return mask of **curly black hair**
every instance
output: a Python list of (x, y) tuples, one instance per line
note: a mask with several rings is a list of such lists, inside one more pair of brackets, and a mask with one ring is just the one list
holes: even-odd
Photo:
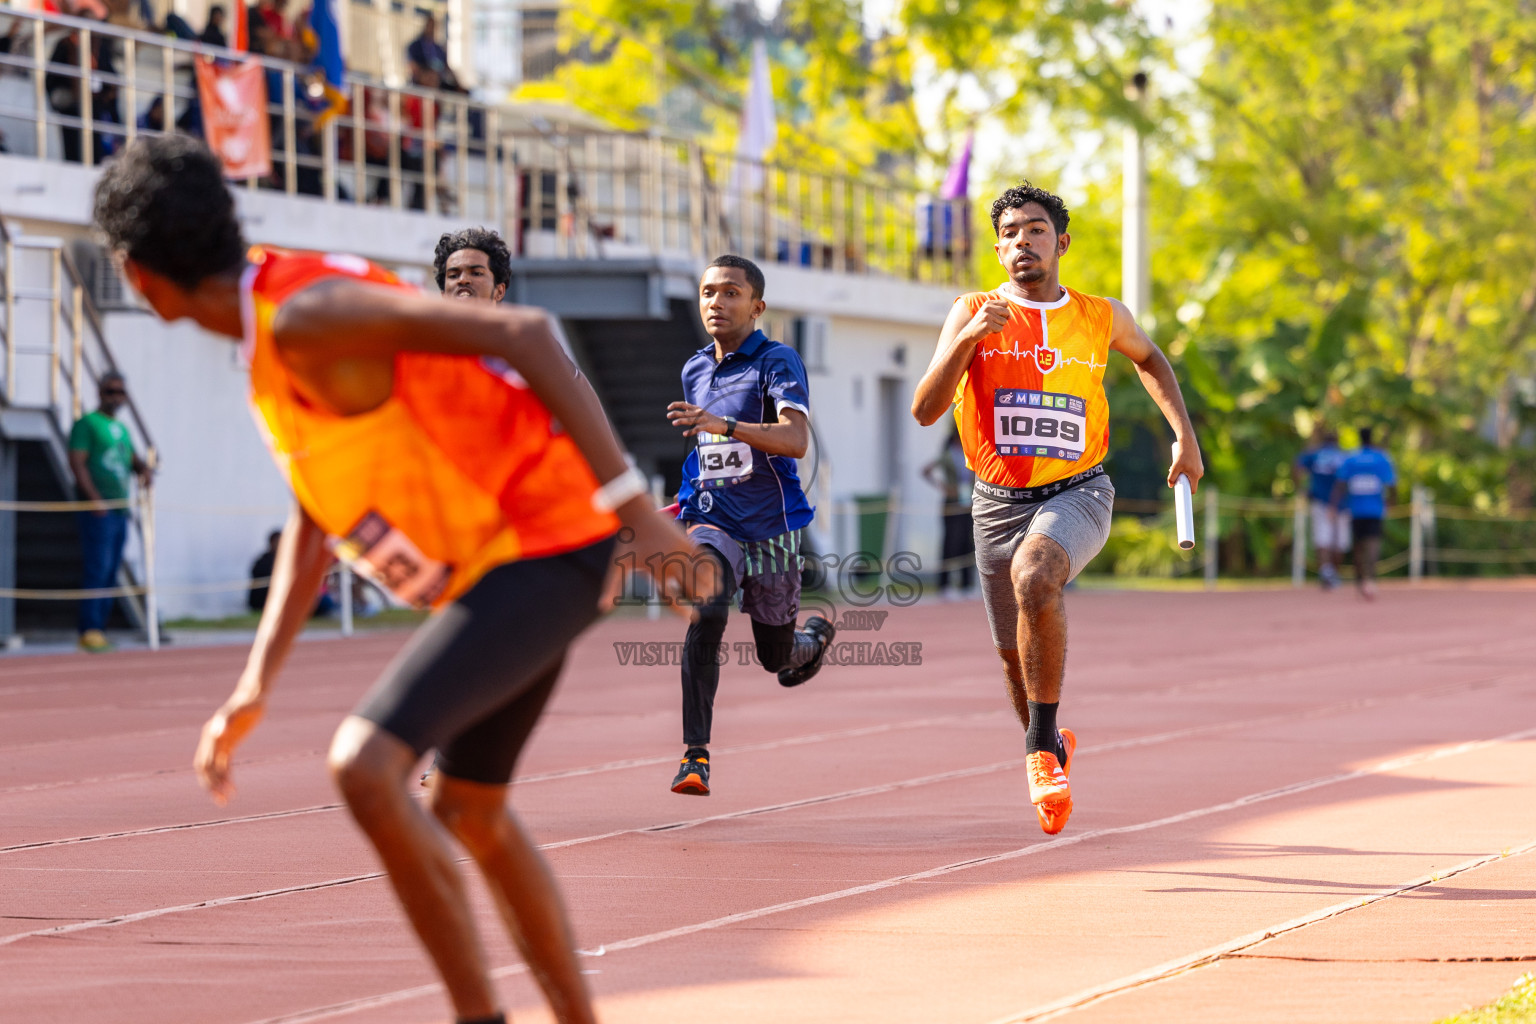
[(473, 249), (483, 252), (487, 256), (494, 283), (500, 285), (509, 285), (511, 277), (511, 254), (506, 244), (497, 232), (489, 229), (476, 227), (443, 234), (436, 247), (433, 265), (436, 283), (441, 292), (445, 287), (446, 263), (450, 256), (463, 249)]
[(996, 199), (991, 208), (991, 221), (996, 234), (1002, 213), (1009, 209), (1020, 208), (1030, 203), (1037, 203), (1045, 209), (1058, 235), (1066, 233), (1069, 222), (1069, 213), (1063, 202), (1058, 196), (1034, 185), (1026, 179), (1005, 191)]
[(759, 266), (751, 260), (741, 256), (732, 254), (717, 256), (708, 267), (738, 269), (742, 271), (755, 299), (762, 299), (765, 291), (765, 277)]
[(232, 197), (225, 183), (219, 159), (201, 141), (185, 135), (155, 137), (140, 135), (110, 162), (94, 188), (94, 219), (110, 250), (123, 253), (139, 264), (190, 291), (206, 278), (240, 267), (247, 251)]

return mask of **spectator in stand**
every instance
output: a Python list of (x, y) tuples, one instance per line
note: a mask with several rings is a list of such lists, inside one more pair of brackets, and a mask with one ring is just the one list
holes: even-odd
[(435, 15), (429, 11), (424, 17), (421, 32), (408, 45), (406, 53), (412, 83), (425, 88), (443, 89), (455, 92), (463, 92), (455, 74), (449, 65), (446, 51), (437, 39), (437, 25)]
[(273, 40), (287, 40), (293, 38), (293, 29), (285, 17), (286, 0), (260, 0), (253, 9), (254, 13), (268, 29)]
[[(49, 65), (70, 70), (51, 70), (45, 75), (44, 84), (51, 108), (62, 116), (79, 119), (82, 113), (82, 82), (79, 72), (81, 61), (79, 31), (72, 31), (58, 40), (49, 58)], [(87, 87), (93, 88), (92, 100), (93, 122), (122, 124), (117, 109), (117, 87), (92, 80)], [(94, 33), (89, 63), (92, 70), (115, 74), (116, 69), (111, 37)], [(64, 125), (60, 128), (65, 161), (82, 163), (83, 151), (82, 129), (74, 125)], [(108, 153), (114, 138), (93, 131), (93, 158), (99, 164)]]
[(225, 30), (226, 13), (223, 7), (219, 5), (214, 5), (209, 8), (207, 23), (199, 38), (203, 42), (207, 44), (227, 48), (228, 42)]
[[(74, 422), (69, 438), (69, 460), (81, 499), (96, 502), (117, 502), (129, 498), (131, 476), (137, 474), (143, 483), (149, 481), (149, 467), (135, 452), (125, 427), (115, 417), (128, 398), (124, 378), (116, 372), (108, 372), (99, 379), (99, 409)], [(82, 590), (115, 587), (127, 534), (128, 512), (124, 507), (87, 509), (79, 512), (78, 521), (82, 553)], [(92, 653), (110, 650), (112, 646), (103, 632), (114, 598), (86, 598), (80, 602), (79, 646)]]

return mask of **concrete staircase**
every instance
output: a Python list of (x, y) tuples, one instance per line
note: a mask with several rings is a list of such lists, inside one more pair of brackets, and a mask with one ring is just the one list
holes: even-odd
[(695, 303), (674, 298), (667, 301), (668, 319), (578, 319), (567, 317), (562, 322), (572, 346), (609, 413), (624, 444), (646, 475), (661, 475), (667, 496), (674, 495), (680, 483), (682, 463), (694, 444), (666, 419), (666, 405), (682, 398), (680, 375), (685, 361), (710, 340), (700, 327)]

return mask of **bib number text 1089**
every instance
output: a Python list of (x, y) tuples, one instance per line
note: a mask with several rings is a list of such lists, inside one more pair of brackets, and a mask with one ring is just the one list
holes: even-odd
[(1022, 389), (996, 389), (994, 393), (994, 445), (999, 456), (1041, 457), (1075, 461), (1082, 457), (1086, 426), (1086, 402), (1077, 396)]

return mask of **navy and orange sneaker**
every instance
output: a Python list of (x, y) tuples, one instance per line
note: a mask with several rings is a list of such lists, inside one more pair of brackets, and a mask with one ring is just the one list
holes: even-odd
[(781, 669), (776, 675), (781, 686), (790, 687), (801, 685), (817, 674), (822, 666), (826, 653), (836, 635), (836, 627), (828, 620), (820, 616), (812, 616), (807, 619), (802, 632), (810, 635), (820, 646), (815, 656), (803, 665), (792, 668)]
[(1055, 835), (1063, 830), (1073, 810), (1069, 778), (1070, 767), (1077, 742), (1074, 732), (1060, 728), (1058, 735), (1063, 755), (1059, 761), (1055, 752), (1043, 751), (1028, 754), (1027, 763), (1031, 802), (1035, 805), (1042, 829), (1046, 834)]
[(679, 769), (671, 785), (671, 791), (677, 794), (706, 796), (710, 794), (709, 783), (709, 760), (707, 751), (699, 753), (690, 750), (681, 760)]

